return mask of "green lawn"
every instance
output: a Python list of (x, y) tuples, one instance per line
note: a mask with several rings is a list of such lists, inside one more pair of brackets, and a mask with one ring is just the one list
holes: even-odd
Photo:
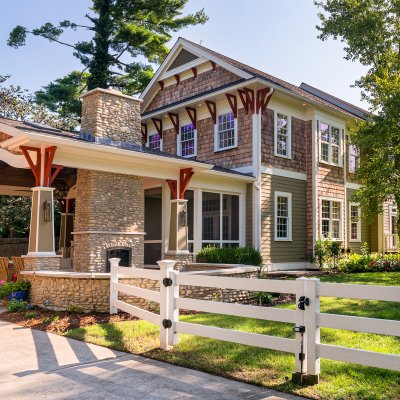
[[(286, 353), (261, 349), (257, 348), (187, 335), (181, 335), (179, 345), (169, 352), (159, 350), (159, 329), (152, 324), (142, 321), (120, 322), (122, 323), (94, 325), (69, 331), (67, 336), (120, 350), (143, 355), (183, 366), (237, 379), (283, 391), (318, 399), (352, 399), (373, 400), (400, 399), (400, 373), (321, 359), (321, 384), (305, 387), (296, 386), (291, 381), (291, 374), (294, 369), (294, 355)], [(273, 322), (244, 318), (207, 314), (181, 316), (182, 321), (271, 335), (286, 337), (293, 337), (291, 324)], [(321, 342), (368, 350), (394, 354), (400, 354), (400, 338), (328, 329), (321, 329)], [(400, 320), (400, 306), (396, 303), (321, 298), (321, 311), (326, 312)], [(387, 285), (400, 285), (400, 273), (365, 273), (321, 277), (322, 281)], [(294, 303), (283, 307), (294, 308)]]

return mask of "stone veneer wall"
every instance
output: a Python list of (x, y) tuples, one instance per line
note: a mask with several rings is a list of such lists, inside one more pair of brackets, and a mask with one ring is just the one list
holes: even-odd
[(82, 118), (81, 131), (85, 133), (89, 133), (95, 136), (109, 138), (116, 141), (122, 141), (129, 142), (141, 145), (142, 141), (140, 108), (141, 100), (130, 97), (114, 90), (104, 89), (95, 89), (82, 95)]
[(106, 250), (111, 247), (128, 247), (132, 249), (132, 266), (143, 267), (144, 259), (143, 231), (144, 227), (144, 195), (142, 178), (134, 176), (87, 170), (78, 170), (76, 189), (76, 208), (74, 226), (74, 238), (73, 267), (74, 271), (89, 271), (106, 272)]
[(38, 270), (59, 270), (62, 256), (47, 257), (26, 257), (22, 256), (24, 268), (22, 269), (31, 271)]

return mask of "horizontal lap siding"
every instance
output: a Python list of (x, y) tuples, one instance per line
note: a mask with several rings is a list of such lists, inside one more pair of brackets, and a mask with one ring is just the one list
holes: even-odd
[(246, 246), (253, 246), (253, 238), (252, 234), (253, 230), (253, 183), (252, 185), (251, 183), (246, 185)]
[[(307, 238), (306, 217), (307, 201), (306, 196), (307, 190), (306, 181), (272, 175), (262, 174), (261, 208), (262, 228), (262, 255), (265, 263), (273, 263), (296, 262), (307, 261), (307, 256), (306, 244)], [(287, 192), (292, 194), (292, 241), (275, 241), (274, 238), (275, 233), (274, 196), (275, 191)]]

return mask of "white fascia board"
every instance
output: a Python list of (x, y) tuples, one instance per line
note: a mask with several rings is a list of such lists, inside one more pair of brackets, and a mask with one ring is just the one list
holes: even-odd
[(220, 95), (218, 94), (223, 94), (226, 92), (242, 88), (243, 86), (247, 86), (250, 84), (257, 82), (257, 79), (250, 79), (243, 82), (236, 84), (238, 85), (233, 85), (211, 93), (207, 93), (202, 96), (197, 97), (194, 99), (189, 98), (187, 101), (183, 101), (177, 105), (173, 105), (169, 107), (166, 107), (161, 110), (157, 110), (146, 115), (142, 117), (142, 122), (143, 122), (153, 117), (158, 116), (161, 114), (165, 114), (172, 111), (183, 107), (188, 106), (194, 103), (197, 103), (210, 98), (210, 97)]
[(5, 162), (9, 165), (15, 168), (29, 168), (29, 166), (24, 156), (11, 153), (10, 152), (6, 150), (1, 148), (0, 151), (0, 160)]
[(363, 186), (357, 183), (349, 182), (347, 181), (345, 184), (346, 189), (350, 189), (357, 190), (361, 188)]
[(284, 177), (301, 180), (307, 180), (307, 176), (306, 173), (303, 173), (289, 170), (281, 169), (273, 167), (266, 166), (262, 166), (261, 169), (261, 173), (270, 175), (274, 175)]

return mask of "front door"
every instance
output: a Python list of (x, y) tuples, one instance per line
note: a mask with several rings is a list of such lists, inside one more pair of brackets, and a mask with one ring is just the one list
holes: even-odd
[(144, 241), (144, 265), (157, 265), (157, 261), (161, 261), (162, 251), (162, 188), (158, 186), (157, 188), (145, 189), (145, 215), (144, 226), (146, 234)]

